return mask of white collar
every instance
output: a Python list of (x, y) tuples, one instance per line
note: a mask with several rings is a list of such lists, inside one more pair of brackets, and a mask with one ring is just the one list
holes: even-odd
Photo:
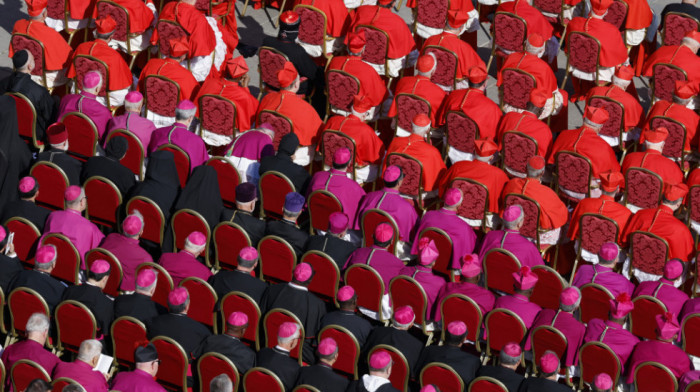
[(295, 283), (290, 282), (287, 284), (293, 288), (304, 291), (307, 291), (308, 293), (308, 288), (300, 285), (295, 284)]

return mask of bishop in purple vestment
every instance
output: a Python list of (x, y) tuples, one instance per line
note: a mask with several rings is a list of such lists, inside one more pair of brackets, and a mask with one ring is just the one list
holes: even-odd
[[(11, 369), (14, 364), (18, 361), (24, 359), (30, 360), (40, 365), (50, 375), (53, 371), (60, 361), (57, 356), (44, 348), (44, 343), (48, 335), (50, 324), (48, 317), (42, 313), (35, 313), (31, 315), (26, 324), (27, 336), (26, 340), (23, 340), (10, 345), (3, 351), (1, 359), (6, 369)], [(6, 382), (5, 386), (6, 390), (11, 391), (11, 378), (6, 376)]]
[(178, 105), (176, 112), (176, 122), (171, 126), (156, 129), (152, 134), (148, 149), (149, 154), (158, 149), (161, 145), (168, 144), (173, 144), (184, 150), (190, 158), (190, 173), (196, 167), (206, 162), (209, 158), (204, 141), (198, 136), (188, 130), (196, 112), (196, 108), (192, 102), (188, 100), (183, 100)]
[(590, 283), (594, 283), (605, 287), (614, 297), (623, 292), (631, 296), (635, 288), (634, 284), (621, 274), (614, 271), (613, 269), (615, 265), (619, 260), (619, 248), (617, 244), (613, 242), (603, 244), (600, 250), (598, 256), (599, 263), (591, 265), (587, 264), (583, 265), (577, 270), (572, 284), (580, 288), (584, 285)]
[(164, 392), (166, 391), (159, 383), (154, 380), (160, 366), (157, 350), (153, 344), (149, 343), (148, 345), (136, 348), (134, 355), (135, 363), (135, 369), (129, 372), (123, 371), (118, 373), (113, 381), (111, 390), (123, 392)]
[(79, 112), (85, 114), (95, 125), (97, 129), (99, 138), (102, 139), (104, 135), (109, 121), (112, 117), (111, 111), (96, 99), (103, 82), (100, 74), (96, 70), (88, 73), (84, 76), (83, 83), (83, 90), (78, 94), (70, 94), (63, 97), (60, 104), (58, 117), (59, 121), (66, 114), (70, 112)]
[(98, 364), (102, 349), (102, 343), (94, 339), (89, 339), (82, 342), (79, 349), (78, 358), (83, 358), (70, 362), (60, 362), (56, 367), (53, 376), (54, 379), (61, 377), (68, 377), (74, 380), (84, 388), (88, 392), (108, 392), (109, 389), (106, 380), (105, 375), (98, 371), (92, 369)]
[(462, 294), (475, 301), (484, 316), (493, 309), (495, 301), (495, 297), (493, 293), (487, 289), (478, 285), (481, 279), (482, 265), (481, 261), (476, 254), (468, 254), (463, 257), (461, 271), (461, 282), (449, 282), (441, 288), (438, 294), (433, 311), (433, 320), (440, 321), (442, 317), (440, 310), (440, 305), (445, 298), (452, 294)]
[(119, 261), (122, 267), (123, 275), (122, 281), (120, 287), (122, 291), (135, 291), (136, 268), (142, 263), (153, 261), (151, 255), (139, 245), (139, 238), (143, 230), (144, 224), (143, 219), (140, 214), (133, 214), (126, 217), (122, 223), (122, 228), (123, 234), (115, 233), (110, 233), (103, 241), (100, 247), (110, 251)]
[(206, 236), (200, 232), (191, 232), (185, 241), (185, 245), (184, 249), (177, 253), (166, 253), (162, 254), (158, 262), (163, 268), (167, 270), (173, 280), (173, 284), (176, 286), (184, 279), (190, 277), (197, 277), (206, 281), (212, 274), (208, 268), (196, 259), (206, 248)]
[(107, 125), (107, 133), (117, 129), (124, 129), (134, 134), (141, 142), (145, 152), (150, 143), (152, 133), (157, 129), (152, 121), (140, 115), (143, 102), (143, 97), (141, 93), (137, 91), (133, 91), (126, 94), (124, 107), (125, 113), (110, 120)]
[(532, 267), (538, 265), (544, 265), (544, 262), (535, 244), (534, 244), (518, 232), (524, 223), (524, 213), (522, 209), (519, 205), (514, 205), (505, 209), (503, 213), (503, 218), (505, 230), (497, 230), (487, 233), (482, 242), (478, 257), (482, 259), (489, 250), (496, 248), (502, 248), (509, 251), (518, 259), (522, 266)]
[(427, 238), (420, 240), (419, 249), (419, 265), (411, 267), (406, 266), (399, 271), (400, 275), (410, 276), (418, 282), (422, 287), (426, 294), (427, 300), (427, 307), (426, 312), (428, 316), (432, 314), (431, 309), (433, 309), (439, 291), (445, 286), (446, 282), (443, 277), (435, 275), (432, 270), (439, 255), (439, 252), (434, 241)]
[(612, 351), (617, 355), (623, 368), (636, 345), (640, 340), (630, 332), (623, 327), (627, 319), (627, 314), (635, 307), (629, 295), (625, 293), (621, 293), (615, 299), (610, 301), (609, 319), (605, 320), (594, 318), (589, 321), (586, 332), (584, 336), (584, 343), (595, 341), (601, 342), (609, 346)]
[(496, 299), (494, 308), (502, 308), (510, 310), (519, 316), (528, 330), (531, 327), (537, 315), (541, 310), (540, 306), (529, 301), (529, 299), (534, 287), (538, 280), (538, 276), (531, 271), (529, 267), (522, 267), (520, 271), (513, 274), (515, 294), (511, 295), (505, 295)]
[(382, 223), (377, 226), (373, 235), (374, 243), (371, 247), (365, 248), (359, 248), (352, 253), (346, 262), (343, 269), (345, 269), (354, 264), (365, 264), (376, 270), (384, 282), (385, 294), (389, 293), (388, 292), (390, 280), (401, 273), (400, 272), (404, 267), (404, 263), (393, 254), (387, 250), (393, 238), (394, 234), (393, 228), (388, 223)]
[(680, 290), (674, 287), (674, 281), (682, 277), (684, 268), (683, 263), (676, 259), (672, 259), (665, 263), (663, 277), (656, 281), (648, 281), (640, 283), (634, 292), (633, 298), (635, 298), (641, 295), (648, 295), (656, 298), (665, 305), (668, 311), (676, 315), (680, 314), (684, 304), (689, 298), (687, 294)]

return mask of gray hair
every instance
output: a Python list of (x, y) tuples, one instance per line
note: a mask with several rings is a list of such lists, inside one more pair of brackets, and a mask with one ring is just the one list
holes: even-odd
[(71, 207), (78, 206), (82, 200), (84, 197), (85, 199), (85, 191), (83, 187), (81, 187), (81, 192), (79, 196), (79, 197), (72, 201), (66, 201), (66, 205), (67, 207)]
[(72, 383), (69, 383), (63, 388), (61, 392), (85, 392), (85, 389), (80, 385)]
[(32, 314), (28, 320), (25, 328), (27, 332), (44, 332), (48, 330), (50, 326), (49, 318), (43, 313), (36, 312)]
[(543, 175), (545, 171), (545, 168), (540, 169), (536, 170), (532, 168), (528, 165), (527, 168), (527, 177), (536, 178), (534, 177), (539, 177)]
[(499, 358), (501, 363), (505, 365), (512, 366), (517, 364), (521, 360), (521, 356), (511, 356), (506, 353), (505, 350), (501, 350), (499, 354)]
[(560, 309), (565, 312), (569, 312), (569, 313), (573, 312), (579, 307), (581, 300), (581, 293), (579, 288), (575, 286), (573, 286), (569, 287), (577, 291), (578, 295), (578, 299), (577, 300), (574, 304), (570, 305), (565, 305), (560, 303)]
[(139, 293), (147, 293), (151, 291), (157, 284), (158, 278), (158, 270), (153, 269), (152, 271), (154, 272), (156, 278), (152, 284), (148, 286), (143, 287), (138, 285), (138, 283), (135, 283), (135, 291)]
[(295, 332), (292, 336), (286, 337), (282, 337), (278, 335), (278, 339), (277, 337), (278, 344), (282, 345), (291, 342), (291, 341), (300, 337), (300, 330), (301, 330), (300, 326), (296, 323), (297, 328)]
[(124, 106), (125, 110), (132, 111), (136, 111), (140, 109), (143, 102), (143, 97), (142, 99), (136, 102), (132, 102), (125, 100), (124, 102)]
[(283, 208), (283, 214), (286, 216), (293, 218), (297, 218), (301, 215), (301, 211), (297, 212), (293, 212), (288, 210), (285, 208)]
[(232, 382), (229, 377), (225, 374), (220, 374), (212, 379), (210, 383), (210, 392), (233, 392), (233, 386)]
[(176, 107), (175, 113), (176, 121), (183, 120), (187, 120), (193, 117), (196, 113), (197, 108), (187, 109), (177, 109)]
[(509, 222), (504, 220), (504, 225), (506, 229), (512, 230), (516, 230), (518, 226), (524, 219), (525, 215), (522, 206), (515, 204), (517, 205), (513, 205), (513, 206), (518, 208), (520, 212), (518, 219), (514, 220), (515, 221)]
[(604, 124), (598, 124), (594, 123), (590, 120), (588, 118), (584, 118), (583, 121), (584, 125), (588, 126), (595, 129), (600, 129), (602, 128)]
[(77, 358), (79, 360), (86, 362), (90, 361), (101, 354), (102, 350), (102, 344), (99, 340), (93, 339), (88, 339), (83, 341), (80, 345)]
[(189, 238), (188, 237), (185, 241), (185, 249), (192, 251), (194, 253), (198, 253), (204, 250), (206, 246), (206, 243), (202, 245), (195, 245), (190, 242)]

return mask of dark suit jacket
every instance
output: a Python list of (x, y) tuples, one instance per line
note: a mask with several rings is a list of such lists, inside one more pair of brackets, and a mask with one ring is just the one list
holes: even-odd
[(339, 269), (343, 269), (344, 265), (351, 253), (358, 249), (355, 245), (348, 241), (339, 238), (328, 233), (324, 235), (314, 235), (310, 237), (307, 245), (306, 250), (317, 250), (323, 252), (332, 258), (337, 265)]
[(360, 348), (362, 348), (373, 328), (371, 324), (366, 320), (353, 312), (341, 310), (337, 310), (327, 314), (322, 318), (320, 329), (332, 324), (344, 327), (352, 333), (358, 341)]
[(53, 98), (50, 94), (47, 89), (33, 81), (29, 74), (18, 72), (13, 72), (0, 82), (0, 95), (9, 92), (17, 92), (22, 94), (28, 98), (32, 103), (37, 113), (36, 131), (37, 139), (41, 141), (45, 140), (45, 131), (48, 126), (57, 120), (58, 108), (58, 100)]
[(466, 387), (472, 381), (475, 377), (475, 375), (480, 366), (480, 362), (477, 357), (464, 351), (457, 347), (446, 345), (441, 346), (433, 345), (425, 348), (422, 352), (416, 370), (418, 373), (428, 364), (432, 362), (440, 362), (450, 366), (457, 372), (462, 379)]
[(0, 286), (6, 298), (9, 296), (9, 291), (10, 285), (13, 279), (24, 269), (20, 261), (15, 257), (9, 257), (3, 254), (0, 254)]
[(290, 391), (293, 389), (300, 367), (297, 360), (291, 358), (288, 353), (282, 351), (276, 348), (271, 348), (267, 347), (259, 351), (256, 358), (257, 366), (266, 368), (278, 376), (284, 386), (286, 391)]
[(113, 301), (106, 296), (99, 287), (90, 285), (86, 283), (78, 286), (70, 286), (64, 291), (62, 300), (75, 300), (85, 305), (93, 314), (96, 320), (98, 327), (103, 335), (110, 335), (110, 329), (114, 314), (113, 312), (114, 306)]
[(239, 291), (249, 295), (259, 306), (264, 293), (268, 286), (266, 283), (251, 275), (240, 271), (234, 271), (220, 270), (218, 273), (209, 277), (208, 282), (215, 291), (220, 301), (227, 294), (232, 291)]
[(294, 223), (284, 220), (272, 220), (267, 222), (265, 234), (268, 235), (276, 235), (286, 240), (291, 245), (295, 252), (298, 260), (299, 260), (305, 251), (309, 236), (307, 232), (298, 228)]
[(158, 335), (163, 335), (171, 338), (178, 342), (183, 348), (189, 357), (188, 359), (194, 358), (192, 354), (211, 333), (207, 327), (183, 314), (177, 314), (169, 313), (167, 314), (158, 316), (151, 320), (147, 327), (149, 340)]
[(560, 384), (554, 381), (536, 377), (529, 377), (522, 383), (519, 389), (519, 392), (571, 392), (571, 388), (568, 387), (562, 384)]
[(319, 363), (318, 364), (301, 368), (295, 385), (307, 384), (315, 387), (321, 391), (328, 392), (341, 392), (345, 391), (348, 385), (348, 379), (336, 373), (327, 365)]
[(275, 48), (284, 53), (293, 64), (301, 77), (305, 77), (309, 80), (302, 82), (299, 91), (296, 93), (306, 95), (310, 93), (313, 86), (317, 85), (317, 91), (323, 91), (323, 67), (319, 67), (300, 45), (292, 41), (284, 41), (274, 37), (265, 37), (263, 40), (263, 45)]
[[(695, 18), (700, 21), (700, 9), (696, 5), (680, 3), (678, 3), (672, 3), (667, 5), (663, 8), (661, 17), (662, 19), (661, 23), (663, 24), (663, 19), (668, 12), (675, 12), (684, 13), (689, 15)], [(660, 28), (664, 26), (660, 26)]]
[(244, 374), (251, 368), (256, 366), (256, 352), (236, 338), (225, 334), (219, 335), (212, 335), (206, 338), (195, 352), (195, 357), (199, 358), (203, 355), (210, 352), (215, 352), (223, 355), (231, 360), (238, 370), (239, 374)]
[(83, 183), (89, 178), (93, 176), (102, 176), (112, 181), (120, 191), (121, 195), (126, 195), (131, 188), (136, 184), (135, 175), (131, 170), (111, 158), (103, 156), (96, 156), (88, 159), (84, 165), (81, 175), (81, 182)]
[(486, 376), (491, 377), (500, 381), (506, 386), (509, 392), (517, 392), (522, 382), (524, 381), (525, 377), (510, 369), (500, 366), (483, 366), (478, 370), (477, 376)]
[(50, 150), (39, 153), (37, 157), (37, 161), (49, 161), (54, 163), (62, 169), (68, 178), (70, 185), (82, 185), (80, 181), (80, 176), (82, 169), (82, 163), (69, 155), (63, 151), (51, 149)]
[(221, 216), (221, 221), (230, 221), (239, 225), (245, 230), (251, 241), (251, 245), (256, 248), (258, 244), (265, 234), (265, 222), (257, 218), (250, 213), (245, 211), (237, 210), (223, 209)]
[(67, 286), (65, 285), (47, 273), (31, 270), (25, 270), (20, 272), (19, 272), (14, 280), (10, 285), (9, 291), (11, 291), (18, 287), (24, 287), (32, 289), (38, 292), (44, 299), (49, 307), (51, 314), (61, 300), (63, 293)]
[(306, 189), (310, 181), (311, 177), (305, 168), (293, 162), (290, 155), (283, 152), (278, 152), (277, 155), (263, 157), (260, 162), (259, 173), (261, 176), (268, 171), (277, 171), (283, 174), (291, 181), (295, 188), (295, 191), (303, 195), (306, 195)]
[(22, 217), (28, 220), (34, 224), (40, 232), (43, 232), (45, 222), (51, 211), (43, 207), (37, 205), (33, 202), (19, 199), (9, 203), (4, 207), (4, 211), (0, 220), (3, 223), (13, 217)]
[(384, 344), (394, 347), (405, 356), (411, 371), (411, 373), (415, 378), (419, 373), (417, 366), (419, 357), (424, 346), (422, 342), (410, 334), (409, 332), (391, 327), (378, 327), (373, 330), (366, 341), (364, 352), (361, 358), (366, 358), (370, 350), (377, 345)]
[(138, 293), (134, 293), (129, 295), (119, 295), (114, 302), (114, 317), (115, 319), (122, 316), (131, 316), (146, 324), (151, 320), (161, 314), (168, 314), (167, 309), (153, 301), (152, 301), (151, 297)]

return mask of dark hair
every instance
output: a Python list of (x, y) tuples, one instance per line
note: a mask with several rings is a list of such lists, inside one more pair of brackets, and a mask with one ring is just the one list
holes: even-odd
[(483, 87), (487, 80), (486, 78), (483, 82), (477, 83), (473, 83), (470, 81), (468, 81), (469, 87), (472, 88), (479, 88)]
[(449, 332), (450, 331), (445, 331), (445, 343), (450, 346), (459, 346), (465, 339), (467, 335), (467, 331), (464, 333), (460, 335), (455, 335)]
[(342, 170), (347, 168), (352, 160), (353, 159), (349, 159), (348, 162), (347, 162), (343, 164), (336, 164), (334, 161), (332, 164), (332, 168), (338, 170)]
[(52, 388), (50, 384), (44, 380), (42, 379), (37, 378), (37, 379), (32, 380), (27, 387), (26, 386), (25, 392), (47, 392), (52, 390)]
[(254, 266), (258, 259), (250, 260), (244, 259), (239, 256), (237, 258), (238, 265), (244, 268), (251, 268)]
[(19, 197), (23, 199), (25, 199), (30, 198), (35, 196), (39, 189), (39, 182), (35, 180), (35, 184), (33, 188), (28, 192), (17, 191), (19, 192)]
[(312, 272), (310, 277), (305, 281), (300, 281), (295, 278), (292, 278), (292, 283), (304, 286), (308, 286), (311, 282), (315, 275), (315, 270), (312, 269)]
[(389, 246), (391, 244), (394, 237), (393, 234), (390, 240), (383, 242), (378, 241), (376, 237), (373, 233), (373, 236), (374, 244), (380, 247), (385, 248)]
[(99, 281), (110, 274), (111, 271), (111, 267), (108, 271), (101, 273), (98, 274), (88, 269), (87, 273), (88, 279), (93, 279), (91, 280)]

